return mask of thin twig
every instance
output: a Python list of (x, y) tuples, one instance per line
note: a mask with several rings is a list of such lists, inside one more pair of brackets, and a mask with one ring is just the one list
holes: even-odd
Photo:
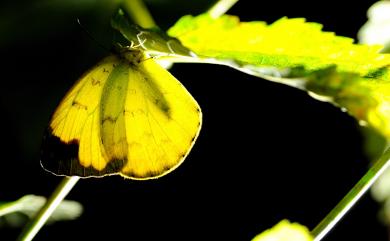
[(75, 176), (73, 177), (65, 177), (57, 187), (51, 196), (45, 204), (36, 215), (25, 228), (21, 234), (18, 238), (19, 241), (28, 241), (32, 240), (48, 219), (61, 202), (74, 186), (80, 178)]
[(212, 18), (217, 18), (226, 13), (234, 4), (238, 2), (238, 0), (220, 0), (214, 4), (208, 11), (208, 12)]
[(144, 28), (151, 28), (156, 26), (156, 24), (152, 16), (146, 6), (143, 2), (142, 0), (126, 0), (123, 2), (124, 10), (128, 13), (135, 23)]
[(5, 204), (1, 206), (0, 207), (0, 217), (6, 215), (10, 213), (15, 212), (20, 210), (20, 203), (18, 202), (12, 202), (10, 203)]
[(358, 182), (347, 194), (319, 224), (313, 229), (312, 234), (314, 238), (314, 241), (320, 241), (345, 215), (367, 191), (390, 165), (390, 148), (388, 148), (376, 162)]

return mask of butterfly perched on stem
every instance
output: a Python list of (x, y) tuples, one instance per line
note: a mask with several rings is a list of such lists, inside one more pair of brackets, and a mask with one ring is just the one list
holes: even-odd
[(41, 165), (48, 171), (58, 175), (87, 177), (92, 176), (96, 177), (116, 174), (133, 179), (147, 179), (156, 178), (168, 173), (181, 164), (191, 149), (200, 131), (202, 119), (201, 109), (195, 100), (180, 82), (166, 70), (159, 65), (147, 52), (156, 52), (169, 55), (174, 54), (192, 56), (193, 54), (176, 40), (156, 32), (130, 26), (120, 11), (113, 23), (113, 27), (118, 29), (131, 44), (126, 47), (120, 47), (116, 53), (105, 58), (99, 63), (85, 73), (65, 96), (53, 114), (48, 128), (44, 137), (42, 146)]

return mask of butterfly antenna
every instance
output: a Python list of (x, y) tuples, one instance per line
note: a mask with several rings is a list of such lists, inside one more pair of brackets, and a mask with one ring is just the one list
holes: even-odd
[(81, 23), (80, 19), (78, 18), (77, 17), (77, 22), (83, 31), (88, 35), (90, 39), (94, 41), (97, 45), (108, 52), (111, 52), (111, 50), (102, 44), (98, 41), (97, 40)]

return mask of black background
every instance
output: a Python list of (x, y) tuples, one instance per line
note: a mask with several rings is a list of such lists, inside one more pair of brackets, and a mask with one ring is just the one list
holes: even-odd
[[(247, 75), (225, 67), (197, 64), (176, 64), (171, 71), (189, 90), (202, 107), (204, 118), (202, 131), (188, 158), (176, 171), (160, 179), (146, 182), (126, 180), (120, 177), (81, 180), (67, 197), (84, 205), (85, 211), (77, 221), (61, 222), (43, 228), (34, 240), (92, 240), (96, 239), (119, 240), (248, 240), (283, 219), (299, 222), (313, 229), (368, 169), (369, 162), (363, 151), (363, 138), (356, 120), (332, 105), (314, 100), (304, 92)], [(11, 2), (3, 2), (0, 26), (1, 82), (1, 95), (0, 100), (1, 116), (0, 201), (13, 200), (30, 193), (48, 197), (61, 179), (42, 170), (39, 164), (39, 151), (42, 134), (56, 105), (78, 77), (108, 53), (97, 45), (76, 22), (77, 17), (98, 41), (109, 47), (111, 36), (108, 20), (114, 9), (90, 6), (82, 8), (57, 8), (28, 1)], [(335, 32), (339, 35), (355, 38), (357, 31), (366, 20), (366, 10), (374, 1), (370, 0), (352, 1), (248, 1), (242, 0), (228, 12), (239, 16), (243, 21), (260, 20), (272, 22), (283, 16), (304, 17), (309, 21), (323, 23), (325, 30)], [(377, 219), (378, 206), (368, 194), (325, 239), (329, 241), (342, 240), (387, 240), (387, 230)], [(181, 15), (200, 13), (210, 5), (209, 1), (154, 1), (146, 2), (157, 21), (165, 29)], [(15, 240), (21, 229), (3, 227), (0, 231), (0, 240)]]

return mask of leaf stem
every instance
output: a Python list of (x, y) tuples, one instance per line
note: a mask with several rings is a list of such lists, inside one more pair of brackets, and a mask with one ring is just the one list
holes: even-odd
[(367, 191), (372, 185), (390, 165), (390, 148), (388, 148), (360, 180), (355, 185), (347, 194), (315, 228), (311, 232), (314, 238), (313, 241), (320, 241), (345, 215), (357, 202)]
[(36, 217), (31, 220), (18, 238), (19, 241), (28, 241), (32, 240), (48, 219), (61, 202), (74, 186), (80, 178), (75, 176), (71, 177), (66, 177), (62, 180), (44, 206), (43, 206), (37, 214)]
[(16, 211), (20, 210), (20, 203), (16, 201), (15, 203), (15, 201), (13, 202), (1, 205), (0, 208), (0, 217)]
[(208, 12), (212, 18), (217, 18), (226, 13), (234, 4), (238, 2), (238, 0), (220, 0), (214, 4), (208, 11)]
[(142, 0), (125, 0), (123, 4), (124, 7), (126, 12), (128, 13), (135, 23), (139, 25), (144, 28), (151, 28), (156, 26), (156, 24), (151, 14)]

